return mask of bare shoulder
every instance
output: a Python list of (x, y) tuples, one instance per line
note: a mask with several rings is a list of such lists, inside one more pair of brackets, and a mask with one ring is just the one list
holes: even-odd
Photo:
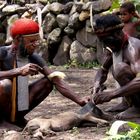
[(140, 39), (134, 37), (130, 37), (128, 38), (129, 46), (128, 44), (129, 48), (140, 49)]
[(125, 56), (127, 60), (132, 61), (136, 61), (134, 60), (139, 59), (140, 55), (140, 40), (136, 38), (132, 37), (129, 37), (128, 40), (128, 44), (126, 48), (125, 46), (124, 52), (124, 56)]
[(126, 50), (125, 51), (125, 56), (128, 62), (129, 61), (131, 63), (136, 64), (134, 63), (138, 63), (136, 62), (140, 60), (140, 40), (136, 38), (132, 37), (129, 37), (128, 41), (129, 43)]
[(7, 55), (8, 52), (11, 48), (11, 46), (4, 46), (0, 47), (0, 60), (4, 59)]

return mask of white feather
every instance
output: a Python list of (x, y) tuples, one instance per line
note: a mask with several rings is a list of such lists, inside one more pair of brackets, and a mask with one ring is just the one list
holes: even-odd
[(64, 79), (66, 76), (63, 72), (57, 71), (54, 72), (48, 75), (48, 77), (50, 80), (55, 77), (60, 77), (58, 78)]

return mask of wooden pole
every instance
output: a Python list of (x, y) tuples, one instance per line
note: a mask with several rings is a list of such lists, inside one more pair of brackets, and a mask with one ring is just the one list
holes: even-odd
[[(12, 95), (11, 99), (12, 103), (11, 118), (11, 122), (15, 122), (16, 118), (16, 77), (13, 77), (12, 90)], [(16, 68), (16, 60), (14, 60), (14, 68)]]

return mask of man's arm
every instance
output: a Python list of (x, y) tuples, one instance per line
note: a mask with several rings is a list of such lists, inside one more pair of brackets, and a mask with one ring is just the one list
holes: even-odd
[(132, 81), (125, 85), (115, 90), (107, 91), (100, 92), (96, 95), (93, 97), (94, 103), (97, 104), (101, 104), (105, 102), (108, 102), (113, 99), (118, 97), (122, 97), (126, 96), (125, 97), (136, 94), (136, 93), (138, 94), (140, 90), (140, 77), (137, 77), (132, 80)]
[(94, 99), (95, 104), (99, 104), (110, 101), (112, 99), (119, 97), (121, 97), (133, 95), (137, 93), (138, 94), (140, 90), (140, 73), (139, 75), (140, 69), (140, 58), (139, 60), (140, 55), (138, 55), (140, 51), (138, 45), (136, 45), (136, 49), (135, 50), (136, 54), (132, 53), (131, 52), (133, 51), (127, 52), (127, 58), (128, 56), (131, 64), (131, 69), (133, 69), (134, 74), (135, 72), (136, 77), (132, 78), (134, 79), (119, 88), (111, 91), (107, 91), (99, 92), (96, 96), (95, 94), (93, 101)]
[(108, 73), (109, 70), (112, 64), (112, 55), (110, 51), (106, 50), (104, 56), (104, 62), (100, 69), (98, 71), (95, 77), (94, 81), (93, 94), (95, 93), (99, 93), (98, 92), (102, 84), (106, 81)]
[(20, 68), (16, 68), (11, 70), (5, 71), (0, 71), (0, 79), (7, 79), (15, 77), (20, 75), (21, 73)]
[[(91, 98), (87, 97), (83, 97), (83, 98), (76, 96), (74, 92), (70, 86), (61, 78), (59, 77), (61, 76), (53, 76), (55, 77), (50, 78), (52, 79), (48, 78), (55, 86), (55, 87), (62, 95), (78, 104), (81, 106), (85, 105), (89, 100)], [(50, 77), (48, 76), (54, 72), (54, 71), (49, 68), (46, 66), (43, 67), (43, 72), (42, 72), (46, 77)]]
[[(122, 86), (122, 87), (118, 89), (113, 92), (113, 97), (111, 98), (114, 98), (124, 96), (129, 96), (139, 92), (140, 90), (140, 55), (138, 55), (140, 52), (140, 47), (138, 46), (137, 45), (136, 52), (138, 52), (138, 53), (134, 55), (133, 53), (132, 56), (130, 54), (130, 58), (132, 58), (131, 61), (131, 69), (133, 69), (133, 71), (136, 75), (136, 77), (134, 79), (124, 86)], [(135, 55), (135, 59), (134, 57)]]
[(59, 72), (56, 72), (49, 68), (43, 58), (36, 54), (34, 54), (30, 57), (30, 61), (33, 63), (38, 64), (41, 68), (42, 66), (42, 70), (40, 70), (41, 73), (53, 83), (51, 84), (54, 84), (57, 90), (64, 96), (70, 99), (81, 106), (85, 105), (90, 98), (86, 97), (80, 98), (77, 96), (76, 96), (74, 92), (68, 84), (61, 78), (59, 78), (63, 75), (60, 76), (59, 74), (58, 76)]
[(130, 82), (124, 86), (116, 90), (112, 93), (112, 99), (118, 97), (129, 96), (139, 92), (140, 90), (140, 77), (137, 77), (135, 78)]
[(37, 73), (43, 69), (41, 67), (37, 65), (32, 63), (29, 63), (24, 66), (17, 68), (12, 69), (10, 70), (4, 71), (0, 71), (0, 79), (7, 79), (8, 77), (8, 79), (19, 76), (19, 75), (22, 76), (32, 75), (39, 74)]

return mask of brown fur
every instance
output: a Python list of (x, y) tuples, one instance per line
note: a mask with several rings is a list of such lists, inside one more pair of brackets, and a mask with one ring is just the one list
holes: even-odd
[[(107, 115), (103, 113), (101, 117), (100, 115), (101, 118), (97, 118), (93, 112), (88, 112), (84, 114), (80, 114), (73, 112), (66, 112), (57, 115), (49, 119), (41, 118), (36, 118), (32, 120), (29, 121), (26, 126), (24, 130), (28, 131), (30, 134), (37, 135), (39, 134), (40, 136), (40, 131), (44, 136), (44, 133), (50, 133), (54, 132), (54, 133), (58, 131), (65, 131), (73, 128), (79, 126), (82, 122), (86, 122), (87, 121), (91, 123), (95, 126), (105, 126), (109, 125), (109, 122), (103, 119), (109, 119), (111, 118)], [(45, 134), (45, 135), (49, 135), (47, 134)]]

